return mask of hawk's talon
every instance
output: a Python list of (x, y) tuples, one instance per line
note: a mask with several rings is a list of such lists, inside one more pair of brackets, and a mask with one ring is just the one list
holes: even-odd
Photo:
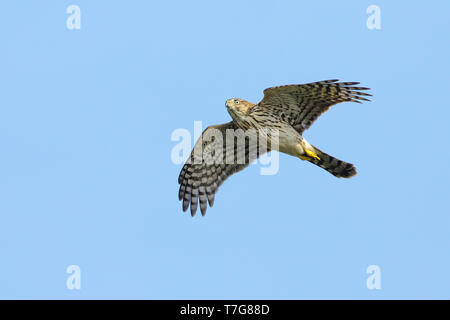
[(310, 158), (305, 156), (299, 155), (298, 157), (302, 160), (308, 161), (312, 159)]
[(307, 149), (304, 150), (305, 152), (310, 158), (306, 160), (316, 159), (317, 160), (321, 160), (315, 152)]

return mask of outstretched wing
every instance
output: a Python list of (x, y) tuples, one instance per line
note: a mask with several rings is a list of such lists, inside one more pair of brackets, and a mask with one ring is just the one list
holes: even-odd
[[(213, 206), (215, 194), (222, 183), (230, 176), (236, 172), (240, 171), (246, 167), (259, 156), (259, 148), (258, 144), (251, 144), (249, 139), (244, 138), (244, 143), (235, 142), (235, 138), (244, 132), (235, 126), (234, 121), (229, 123), (208, 127), (196, 143), (192, 152), (189, 158), (184, 165), (179, 176), (178, 181), (180, 185), (179, 192), (179, 200), (182, 200), (182, 207), (185, 212), (190, 205), (191, 211), (191, 215), (194, 216), (199, 202), (202, 215), (205, 215), (208, 201), (210, 207)], [(233, 143), (227, 143), (227, 135), (234, 132)]]
[(363, 97), (372, 95), (360, 91), (365, 90), (369, 90), (369, 88), (354, 86), (359, 84), (359, 82), (336, 82), (340, 80), (327, 80), (323, 81), (297, 85), (288, 85), (268, 88), (264, 90), (264, 99), (258, 104), (262, 107), (264, 107), (280, 116), (282, 120), (289, 122), (300, 134), (305, 130), (309, 128), (314, 121), (323, 113), (327, 111), (331, 106), (338, 103), (351, 101), (361, 103), (360, 100), (371, 101)]

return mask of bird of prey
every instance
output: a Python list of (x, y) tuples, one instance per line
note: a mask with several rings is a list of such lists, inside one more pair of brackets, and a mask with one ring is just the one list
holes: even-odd
[[(310, 162), (322, 168), (337, 177), (350, 178), (357, 173), (353, 165), (335, 158), (318, 149), (306, 141), (301, 135), (318, 117), (332, 106), (342, 102), (350, 102), (371, 101), (363, 97), (372, 95), (361, 91), (370, 89), (357, 86), (360, 82), (337, 82), (340, 80), (328, 80), (298, 85), (284, 85), (265, 89), (263, 99), (256, 104), (237, 98), (228, 99), (225, 106), (232, 118), (230, 122), (206, 128), (197, 142), (190, 156), (184, 165), (178, 179), (179, 187), (179, 198), (182, 202), (182, 208), (184, 212), (190, 207), (192, 217), (196, 212), (199, 203), (202, 215), (206, 214), (207, 202), (212, 208), (215, 195), (219, 187), (229, 176), (243, 169), (263, 153), (274, 150), (291, 155)], [(278, 132), (278, 144), (271, 144), (267, 138), (265, 147), (260, 147), (260, 142), (256, 143), (256, 153), (247, 136), (244, 144), (232, 143), (225, 143), (225, 137), (229, 131), (238, 131), (240, 128), (242, 132), (252, 130), (256, 132)], [(244, 154), (243, 160), (238, 157), (239, 152)], [(207, 149), (209, 157), (202, 157)]]

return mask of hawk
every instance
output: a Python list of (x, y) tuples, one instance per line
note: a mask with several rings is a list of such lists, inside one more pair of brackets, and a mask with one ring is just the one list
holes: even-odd
[[(185, 212), (190, 206), (191, 216), (195, 215), (199, 203), (202, 216), (206, 214), (207, 204), (213, 206), (215, 194), (222, 183), (231, 175), (243, 169), (262, 154), (274, 150), (294, 156), (317, 165), (337, 177), (350, 178), (357, 173), (353, 164), (342, 161), (327, 154), (309, 143), (302, 136), (303, 132), (308, 129), (315, 120), (332, 106), (342, 102), (352, 102), (371, 101), (363, 96), (372, 96), (362, 91), (370, 89), (363, 87), (359, 87), (359, 82), (337, 82), (340, 80), (328, 80), (298, 85), (284, 85), (265, 89), (263, 99), (256, 104), (237, 98), (228, 99), (225, 105), (232, 118), (230, 122), (206, 128), (196, 143), (190, 156), (184, 165), (178, 179), (179, 187), (179, 199), (182, 203), (182, 208)], [(276, 132), (278, 137), (278, 144), (270, 143), (268, 138), (264, 139), (257, 135), (257, 142), (251, 143), (251, 134), (244, 138), (244, 143), (225, 143), (228, 133), (234, 131), (247, 132), (251, 130), (255, 133), (267, 132)], [(239, 158), (239, 153), (244, 156)]]

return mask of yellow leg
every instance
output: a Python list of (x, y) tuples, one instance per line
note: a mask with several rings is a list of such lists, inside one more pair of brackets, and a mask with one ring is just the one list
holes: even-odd
[(299, 151), (300, 152), (304, 154), (298, 156), (300, 159), (310, 161), (313, 159), (320, 160), (319, 156), (314, 152), (314, 148), (307, 142), (303, 139), (300, 143), (301, 147)]
[(311, 150), (305, 149), (305, 153), (310, 157), (315, 159), (320, 160), (320, 159), (317, 154), (313, 151)]
[(300, 156), (302, 155), (298, 156), (301, 160), (311, 160), (311, 158), (304, 156)]

